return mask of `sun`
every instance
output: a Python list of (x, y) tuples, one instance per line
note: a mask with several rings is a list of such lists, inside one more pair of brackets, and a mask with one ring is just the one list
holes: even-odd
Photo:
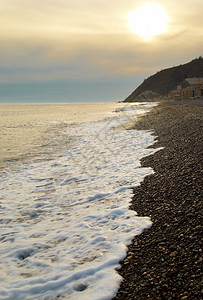
[(129, 27), (131, 31), (139, 35), (145, 39), (150, 39), (157, 35), (164, 33), (167, 29), (167, 24), (169, 20), (169, 19), (164, 10), (162, 7), (156, 4), (152, 3), (148, 3), (140, 7), (136, 10), (132, 12), (128, 15), (128, 21)]

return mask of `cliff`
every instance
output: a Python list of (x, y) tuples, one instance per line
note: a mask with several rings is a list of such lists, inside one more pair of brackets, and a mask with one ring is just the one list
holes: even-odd
[(194, 77), (203, 77), (203, 57), (198, 57), (200, 58), (195, 59), (188, 63), (174, 67), (162, 70), (153, 75), (149, 77), (129, 96), (123, 102), (145, 101), (154, 99), (158, 97), (158, 96), (162, 96), (167, 94), (171, 91), (177, 88), (178, 85), (182, 85), (184, 87), (188, 86), (186, 82), (184, 82), (185, 78)]

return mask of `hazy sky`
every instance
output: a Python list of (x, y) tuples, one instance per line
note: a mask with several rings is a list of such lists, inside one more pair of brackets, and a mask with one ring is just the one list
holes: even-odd
[[(13, 101), (103, 101), (122, 100), (128, 96), (144, 79), (162, 69), (187, 62), (203, 54), (203, 0), (163, 0), (151, 1), (149, 3), (159, 5), (164, 12), (165, 24), (161, 33), (147, 38), (138, 34), (136, 29), (130, 25), (130, 17), (137, 18), (133, 13), (150, 1), (129, 0), (14, 0), (0, 0), (0, 102)], [(151, 9), (151, 13), (141, 17), (150, 29), (156, 21), (161, 17), (157, 15), (155, 10)], [(146, 24), (137, 24), (142, 29)], [(162, 28), (162, 25), (158, 23), (158, 27)]]

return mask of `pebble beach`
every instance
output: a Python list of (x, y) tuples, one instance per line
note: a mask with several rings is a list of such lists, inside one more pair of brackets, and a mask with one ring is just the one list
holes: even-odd
[(120, 288), (114, 300), (151, 299), (202, 299), (202, 289), (201, 285), (202, 275), (202, 236), (201, 227), (202, 219), (201, 215), (202, 205), (202, 176), (203, 122), (203, 100), (180, 102), (168, 102), (160, 103), (147, 114), (139, 118), (133, 126), (135, 130), (152, 130), (157, 138), (153, 147), (164, 147), (161, 151), (142, 159), (142, 166), (153, 168), (154, 174), (146, 177), (139, 187), (134, 188), (131, 209), (135, 210), (139, 216), (149, 216), (153, 222), (152, 227), (146, 230), (140, 235), (135, 237), (128, 249), (127, 257), (121, 264), (121, 269), (117, 271), (123, 278)]

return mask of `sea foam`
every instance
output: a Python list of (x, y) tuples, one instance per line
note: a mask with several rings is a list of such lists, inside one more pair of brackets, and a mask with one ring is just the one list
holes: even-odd
[(141, 167), (140, 159), (154, 153), (159, 149), (147, 148), (154, 143), (155, 138), (150, 131), (122, 130), (114, 129), (124, 123), (127, 119), (144, 111), (152, 106), (151, 104), (125, 106), (113, 112), (104, 120), (83, 123), (78, 125), (69, 126), (63, 136), (74, 137), (76, 143), (58, 155), (54, 159), (22, 164), (15, 168), (4, 172), (0, 184), (1, 195), (0, 199), (1, 209), (0, 219), (1, 229), (0, 265), (1, 269), (0, 280), (1, 280), (0, 299), (54, 299), (58, 298), (73, 299), (99, 300), (110, 299), (114, 296), (122, 279), (115, 270), (119, 265), (119, 261), (125, 258), (128, 245), (133, 237), (152, 225), (149, 217), (138, 217), (135, 211), (129, 210), (132, 193), (132, 188), (140, 184), (145, 176), (152, 174), (153, 169)]

